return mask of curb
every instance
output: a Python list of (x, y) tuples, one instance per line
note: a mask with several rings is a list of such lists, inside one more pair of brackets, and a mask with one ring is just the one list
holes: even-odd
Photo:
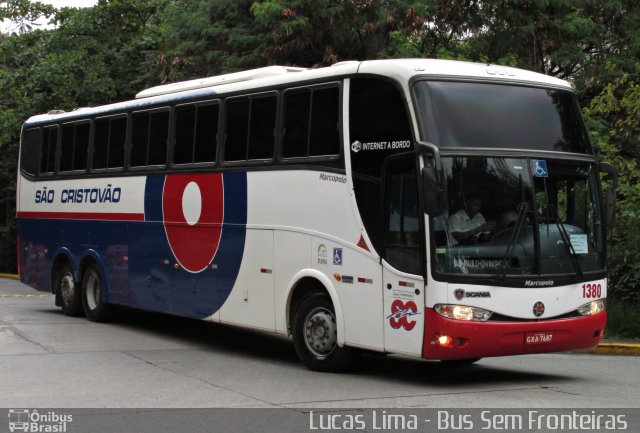
[(10, 274), (0, 273), (0, 278), (3, 278), (15, 280), (19, 280), (20, 278), (18, 275), (14, 274)]
[(625, 355), (640, 356), (640, 344), (626, 343), (602, 343), (594, 348), (590, 349), (584, 352), (599, 354), (616, 355)]

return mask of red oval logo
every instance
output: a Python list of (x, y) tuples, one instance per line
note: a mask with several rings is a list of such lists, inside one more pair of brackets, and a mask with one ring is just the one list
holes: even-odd
[(390, 321), (391, 327), (395, 329), (403, 328), (408, 331), (410, 331), (416, 326), (416, 322), (408, 319), (412, 316), (418, 314), (417, 309), (417, 305), (412, 301), (407, 301), (405, 304), (402, 300), (395, 299), (391, 306), (391, 314), (387, 317)]
[(224, 193), (222, 175), (218, 173), (196, 174), (172, 175), (166, 176), (162, 197), (163, 222), (167, 239), (173, 254), (180, 265), (189, 272), (196, 273), (203, 271), (212, 261), (219, 246), (224, 212)]

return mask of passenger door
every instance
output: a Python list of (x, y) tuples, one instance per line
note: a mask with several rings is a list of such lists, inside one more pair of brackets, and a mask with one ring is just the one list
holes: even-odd
[(423, 277), (424, 261), (422, 250), (424, 231), (421, 226), (415, 153), (412, 153), (391, 157), (385, 162), (384, 177), (384, 218), (383, 255), (382, 266), (383, 270), (385, 351), (420, 355), (422, 350), (424, 327), (424, 281)]

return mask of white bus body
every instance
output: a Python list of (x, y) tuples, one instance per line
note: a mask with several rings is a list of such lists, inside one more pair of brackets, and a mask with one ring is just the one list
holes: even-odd
[[(312, 369), (335, 370), (344, 367), (351, 347), (432, 359), (470, 361), (481, 357), (580, 349), (596, 345), (603, 335), (607, 289), (597, 169), (569, 83), (527, 71), (498, 66), (435, 60), (406, 59), (344, 63), (317, 70), (273, 67), (148, 89), (132, 101), (29, 118), (23, 128), (17, 207), (21, 281), (39, 290), (52, 292), (66, 314), (105, 320), (113, 303), (292, 335), (300, 358)], [(512, 207), (520, 221), (473, 238), (473, 245), (455, 241), (450, 218), (472, 194), (481, 196), (483, 218), (496, 221)], [(435, 183), (424, 180), (431, 169)]]

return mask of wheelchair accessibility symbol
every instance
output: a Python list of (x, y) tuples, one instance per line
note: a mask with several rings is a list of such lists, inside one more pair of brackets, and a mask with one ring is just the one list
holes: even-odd
[(532, 160), (534, 176), (537, 177), (548, 177), (548, 172), (546, 162), (545, 160)]
[(343, 263), (343, 249), (341, 248), (333, 248), (333, 264), (341, 266)]

